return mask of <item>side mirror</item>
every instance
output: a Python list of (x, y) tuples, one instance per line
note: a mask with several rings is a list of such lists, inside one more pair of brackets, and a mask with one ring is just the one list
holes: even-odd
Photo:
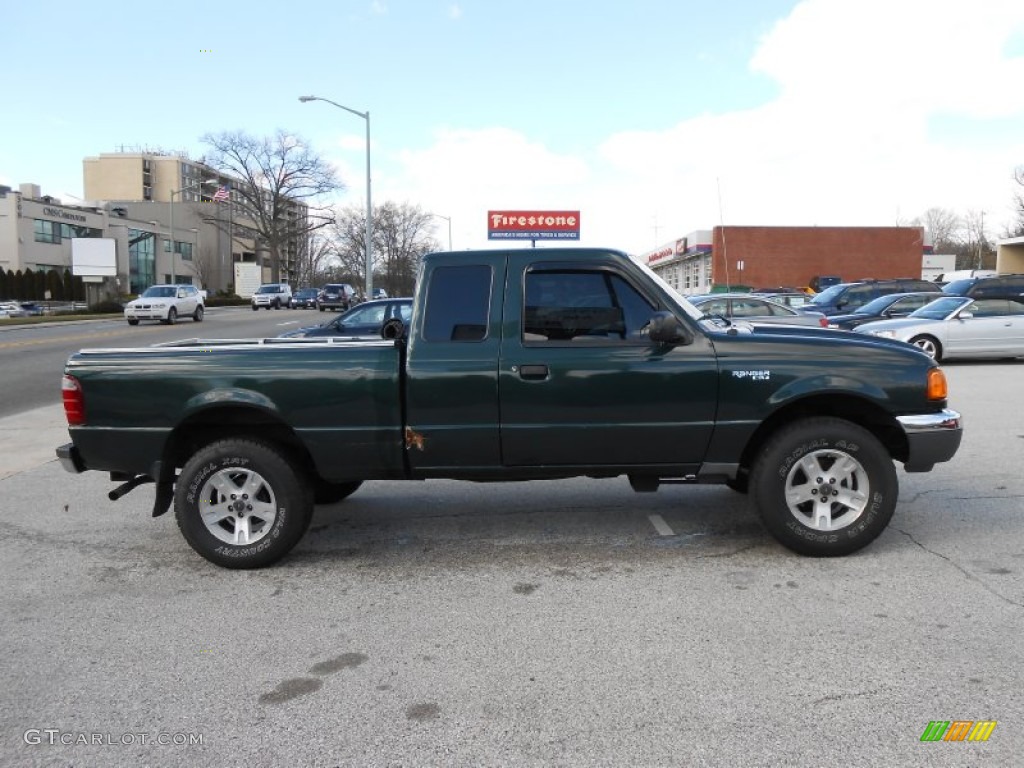
[(974, 317), (974, 315), (972, 312), (964, 310), (959, 313), (957, 317), (962, 320), (970, 319)]
[(692, 333), (679, 320), (675, 315), (667, 311), (658, 311), (650, 320), (647, 327), (650, 340), (658, 343), (671, 344), (689, 344), (693, 341)]
[(391, 318), (383, 324), (381, 331), (382, 338), (386, 340), (395, 340), (405, 338), (407, 330), (407, 328), (400, 318)]

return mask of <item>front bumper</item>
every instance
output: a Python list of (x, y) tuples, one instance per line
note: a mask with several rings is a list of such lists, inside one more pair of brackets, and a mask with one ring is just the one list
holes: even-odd
[(67, 443), (56, 448), (56, 454), (62, 466), (66, 471), (77, 474), (89, 470), (86, 465), (74, 443)]
[(938, 413), (909, 415), (896, 417), (907, 439), (909, 450), (904, 466), (906, 472), (923, 472), (930, 471), (936, 463), (948, 461), (956, 454), (962, 438), (962, 419), (961, 414), (950, 409), (944, 409)]
[(154, 319), (161, 320), (166, 319), (168, 313), (168, 309), (133, 309), (124, 312), (125, 319)]

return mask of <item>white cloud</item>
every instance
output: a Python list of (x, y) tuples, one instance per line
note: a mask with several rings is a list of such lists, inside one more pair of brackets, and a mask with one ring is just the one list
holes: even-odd
[[(1012, 167), (1024, 163), (1024, 132), (1006, 132), (1005, 123), (1024, 114), (1024, 56), (1006, 54), (1024, 33), (1024, 1), (978, 0), (969, 6), (942, 0), (804, 0), (763, 38), (750, 61), (751, 72), (771, 78), (778, 86), (777, 98), (733, 112), (691, 117), (666, 130), (616, 133), (582, 156), (557, 155), (532, 138), (506, 129), (441, 132), (431, 148), (402, 152), (380, 187), (452, 218), (457, 248), (484, 245), (487, 208), (580, 208), (584, 243), (642, 251), (683, 234), (720, 223), (783, 225), (890, 225), (908, 220), (935, 205), (960, 211), (986, 210), (993, 235), (1009, 217)], [(991, 129), (983, 139), (972, 128)]]
[(448, 17), (453, 20), (457, 20), (461, 18), (463, 14), (462, 8), (457, 4), (453, 4), (448, 7)]

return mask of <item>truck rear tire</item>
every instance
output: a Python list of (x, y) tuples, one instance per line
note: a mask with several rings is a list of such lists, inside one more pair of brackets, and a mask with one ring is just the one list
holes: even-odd
[(177, 522), (185, 539), (196, 552), (209, 561), (227, 568), (244, 569), (268, 566), (288, 554), (303, 536), (309, 525), (313, 510), (313, 497), (304, 479), (284, 454), (266, 443), (247, 439), (226, 439), (211, 444), (199, 451), (186, 462), (176, 483), (174, 505)]
[(799, 421), (781, 430), (767, 442), (754, 465), (749, 486), (763, 524), (781, 544), (800, 554), (815, 556), (841, 556), (857, 551), (878, 537), (891, 520), (898, 497), (898, 481), (892, 458), (877, 438), (860, 426), (838, 418), (816, 417)]

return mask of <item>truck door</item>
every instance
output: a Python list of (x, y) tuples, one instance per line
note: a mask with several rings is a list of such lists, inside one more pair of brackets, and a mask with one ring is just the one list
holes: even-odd
[(405, 441), (411, 469), (418, 475), (471, 476), (500, 466), (497, 367), (501, 327), (501, 288), (505, 279), (505, 257), (496, 250), (493, 255), (476, 253), (432, 256), (419, 281), (420, 286), (409, 342), (406, 371), (406, 422)]
[(694, 471), (703, 459), (714, 424), (717, 392), (717, 366), (712, 346), (699, 332), (691, 345), (652, 344), (642, 330), (655, 311), (669, 307), (617, 260), (560, 263), (529, 254), (510, 254), (504, 304), (505, 313), (498, 379), (501, 407), (501, 449), (505, 466), (656, 466)]

